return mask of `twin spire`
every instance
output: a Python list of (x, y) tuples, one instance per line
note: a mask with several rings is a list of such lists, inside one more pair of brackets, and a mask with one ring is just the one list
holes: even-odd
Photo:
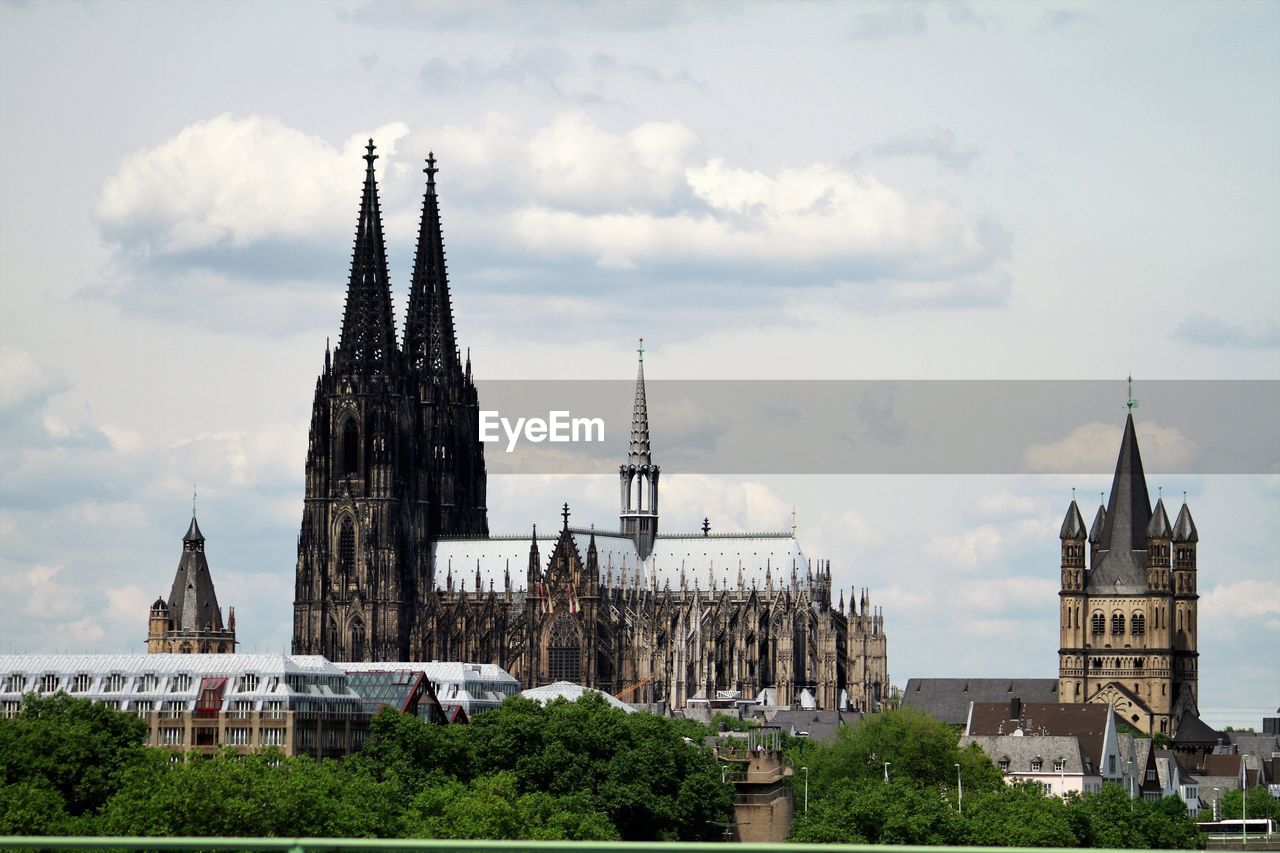
[[(340, 371), (372, 374), (389, 372), (399, 356), (374, 162), (378, 158), (371, 138), (366, 148), (366, 173), (357, 227), (340, 341), (334, 353), (334, 367)], [(404, 354), (411, 366), (433, 376), (459, 374), (459, 356), (455, 340), (435, 180), (437, 169), (434, 154), (429, 154), (425, 171), (428, 177), (404, 331)]]
[(638, 467), (651, 464), (651, 451), (643, 362), (643, 338), (640, 337), (637, 349), (638, 357), (638, 367), (628, 454), (628, 464)]

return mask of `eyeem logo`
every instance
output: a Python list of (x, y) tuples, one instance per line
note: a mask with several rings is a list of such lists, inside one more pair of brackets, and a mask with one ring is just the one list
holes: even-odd
[(511, 453), (520, 439), (535, 443), (546, 441), (555, 442), (604, 442), (604, 422), (602, 418), (571, 418), (569, 411), (550, 411), (546, 420), (539, 418), (519, 418), (513, 423), (493, 410), (480, 410), (479, 415), (479, 437), (482, 442), (496, 442), (502, 439), (499, 429), (505, 434), (507, 443), (506, 452)]

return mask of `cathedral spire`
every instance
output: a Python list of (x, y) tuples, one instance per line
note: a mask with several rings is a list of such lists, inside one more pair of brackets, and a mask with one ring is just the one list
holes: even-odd
[(375, 147), (371, 138), (366, 148), (366, 174), (357, 228), (341, 335), (334, 359), (339, 370), (367, 373), (386, 372), (396, 353), (396, 339), (389, 278), (374, 167)]
[(429, 152), (424, 171), (427, 179), (407, 312), (404, 339), (406, 355), (411, 365), (429, 375), (435, 376), (441, 374), (452, 378), (460, 370), (448, 283), (435, 176), (438, 171), (433, 153)]
[(643, 338), (640, 338), (637, 350), (638, 356), (638, 366), (629, 448), (628, 463), (634, 465), (647, 465), (651, 463), (651, 453), (643, 361)]

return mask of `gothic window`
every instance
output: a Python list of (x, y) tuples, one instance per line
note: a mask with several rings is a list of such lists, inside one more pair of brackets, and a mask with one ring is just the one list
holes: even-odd
[(344, 475), (349, 475), (358, 473), (359, 447), (359, 434), (354, 418), (349, 418), (344, 423), (342, 430), (341, 470)]
[(578, 636), (572, 620), (567, 614), (561, 613), (552, 624), (548, 641), (548, 674), (551, 681), (567, 681), (577, 684), (581, 679), (580, 665), (580, 652)]
[(1141, 613), (1134, 613), (1132, 617), (1132, 633), (1136, 636), (1142, 636), (1145, 631), (1145, 616)]
[(1100, 612), (1095, 612), (1092, 617), (1092, 633), (1096, 635), (1102, 635), (1105, 631), (1105, 616)]
[(338, 560), (338, 567), (340, 575), (348, 578), (354, 569), (355, 557), (355, 538), (354, 527), (349, 516), (343, 519), (339, 535)]
[(1124, 635), (1125, 621), (1123, 614), (1116, 613), (1112, 615), (1111, 626), (1111, 631), (1112, 635)]
[(352, 625), (351, 630), (351, 660), (356, 661), (361, 661), (364, 657), (365, 631), (363, 624), (360, 620), (356, 620)]

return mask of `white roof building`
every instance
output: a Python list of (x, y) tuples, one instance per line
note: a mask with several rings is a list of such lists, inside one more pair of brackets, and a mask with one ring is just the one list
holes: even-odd
[[(587, 693), (593, 693), (600, 692), (566, 681), (560, 681), (550, 684), (528, 689), (520, 692), (521, 696), (538, 702), (544, 706), (555, 699), (562, 698), (571, 702), (577, 700)], [(628, 713), (634, 713), (635, 709), (618, 699), (606, 693), (600, 693), (610, 705)]]

